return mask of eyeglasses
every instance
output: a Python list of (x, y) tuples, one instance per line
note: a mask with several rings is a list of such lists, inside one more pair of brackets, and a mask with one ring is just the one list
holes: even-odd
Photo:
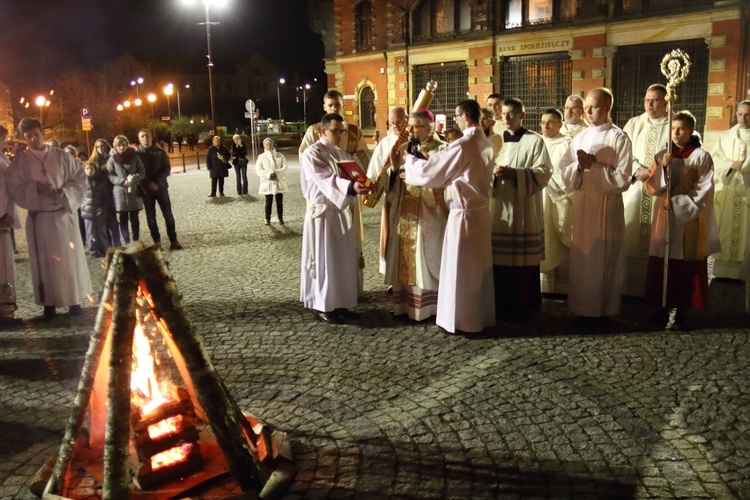
[(328, 128), (327, 130), (331, 132), (336, 135), (340, 136), (344, 134), (345, 133), (345, 129), (332, 129)]
[(463, 117), (463, 115), (466, 113), (461, 113), (459, 114), (455, 114), (453, 115), (453, 119), (455, 122), (458, 118)]

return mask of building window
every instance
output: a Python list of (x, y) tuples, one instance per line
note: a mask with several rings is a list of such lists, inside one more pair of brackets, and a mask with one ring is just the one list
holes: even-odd
[(361, 130), (373, 130), (376, 128), (375, 119), (375, 103), (374, 105), (375, 98), (373, 90), (368, 86), (364, 86), (360, 92), (359, 100), (360, 122), (360, 126)]
[(631, 118), (644, 113), (643, 99), (647, 88), (654, 83), (667, 84), (666, 79), (661, 72), (661, 62), (665, 54), (678, 47), (690, 56), (692, 62), (689, 76), (676, 89), (677, 99), (674, 105), (674, 111), (688, 109), (696, 118), (696, 131), (702, 133), (705, 127), (708, 74), (709, 50), (703, 39), (699, 39), (618, 47), (613, 62), (613, 90), (616, 95), (612, 113), (612, 121), (622, 127)]
[(545, 108), (554, 107), (562, 110), (566, 100), (572, 91), (572, 62), (567, 52), (559, 52), (539, 55), (510, 57), (501, 64), (501, 76), (502, 94), (507, 97), (514, 97), (519, 99), (525, 104), (526, 114), (524, 126), (531, 130), (538, 131), (540, 119)]
[[(416, 38), (428, 38), (436, 36), (444, 36), (453, 34), (457, 32), (469, 32), (472, 28), (472, 8), (470, 0), (423, 0), (413, 12), (414, 33)], [(480, 2), (472, 2), (476, 4), (474, 8), (482, 13), (487, 7)]]
[(372, 6), (370, 0), (364, 0), (357, 4), (355, 9), (357, 37), (357, 50), (368, 50), (372, 48), (373, 44), (372, 13)]
[(574, 19), (576, 15), (576, 0), (561, 0), (557, 1), (549, 0), (508, 0), (506, 4), (505, 17), (505, 28), (507, 29), (551, 23), (556, 20), (561, 20), (565, 21)]
[(420, 91), (425, 88), (426, 83), (431, 80), (436, 81), (438, 85), (429, 109), (435, 114), (445, 114), (447, 118), (447, 128), (454, 127), (453, 117), (457, 105), (462, 101), (466, 100), (468, 89), (468, 67), (465, 62), (447, 62), (437, 64), (419, 65), (414, 68), (413, 75), (412, 103), (415, 101)]

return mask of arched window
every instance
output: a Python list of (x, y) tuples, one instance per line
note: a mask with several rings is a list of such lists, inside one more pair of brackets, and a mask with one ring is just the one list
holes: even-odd
[(372, 13), (372, 6), (370, 0), (364, 0), (357, 4), (355, 9), (356, 23), (357, 50), (368, 50), (372, 48), (373, 44)]
[(364, 86), (360, 92), (359, 102), (360, 118), (360, 128), (363, 130), (371, 130), (375, 129), (375, 96), (373, 90), (368, 86)]

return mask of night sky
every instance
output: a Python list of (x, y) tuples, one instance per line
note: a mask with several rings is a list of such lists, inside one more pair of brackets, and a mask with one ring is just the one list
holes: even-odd
[[(52, 87), (57, 76), (70, 68), (80, 67), (98, 69), (127, 51), (143, 62), (158, 61), (173, 57), (184, 60), (192, 65), (205, 67), (206, 43), (206, 27), (195, 23), (205, 22), (205, 9), (200, 0), (193, 0), (192, 7), (182, 0), (0, 0), (0, 80), (19, 92), (30, 93)], [(290, 76), (297, 72), (303, 78), (323, 77), (323, 46), (320, 37), (309, 29), (307, 0), (226, 0), (226, 7), (211, 7), (211, 20), (221, 24), (212, 27), (212, 55), (215, 62), (230, 58), (245, 62), (255, 51), (278, 65), (283, 75)]]

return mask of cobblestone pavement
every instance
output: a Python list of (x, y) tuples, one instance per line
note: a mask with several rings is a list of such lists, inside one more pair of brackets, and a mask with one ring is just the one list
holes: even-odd
[[(220, 375), (241, 407), (290, 434), (299, 469), (288, 498), (529, 498), (750, 498), (750, 375), (748, 371), (750, 322), (742, 307), (743, 286), (735, 282), (713, 282), (711, 308), (693, 315), (692, 332), (652, 331), (646, 325), (652, 309), (637, 303), (624, 302), (622, 314), (606, 326), (582, 328), (576, 324), (562, 301), (545, 300), (543, 311), (525, 323), (504, 323), (477, 337), (442, 335), (434, 324), (392, 320), (386, 289), (376, 271), (379, 212), (366, 209), (366, 291), (358, 310), (363, 313), (357, 325), (330, 325), (319, 322), (298, 302), (299, 266), (304, 203), (298, 190), (298, 163), (293, 161), (289, 178), (294, 189), (285, 196), (285, 225), (263, 226), (263, 201), (257, 196), (235, 196), (233, 177), (228, 178), (225, 198), (208, 199), (209, 180), (205, 170), (175, 168), (170, 189), (183, 251), (166, 253), (179, 289)], [(62, 316), (49, 323), (40, 323), (41, 307), (32, 304), (25, 239), (20, 236), (17, 266), (21, 324), (1, 327), (0, 342), (0, 498), (32, 498), (27, 487), (35, 471), (60, 444), (96, 311), (95, 305), (86, 306), (83, 318)], [(102, 263), (90, 258), (90, 271), (97, 288), (103, 283)], [(251, 192), (257, 192), (258, 179), (251, 175)]]

